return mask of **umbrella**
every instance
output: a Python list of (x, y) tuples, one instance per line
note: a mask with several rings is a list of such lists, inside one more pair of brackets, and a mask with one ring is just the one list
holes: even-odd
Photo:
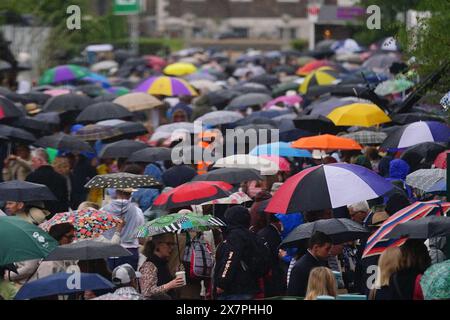
[(100, 74), (94, 73), (89, 73), (88, 75), (80, 79), (81, 81), (91, 83), (97, 84), (102, 86), (102, 88), (107, 88), (111, 86), (111, 85), (108, 79), (104, 76)]
[(143, 58), (147, 60), (147, 65), (156, 71), (161, 71), (162, 69), (167, 63), (164, 59), (158, 56), (152, 55), (143, 56), (145, 57)]
[(271, 96), (266, 94), (254, 93), (249, 93), (237, 97), (230, 101), (231, 102), (227, 105), (226, 110), (240, 110), (245, 109), (252, 106), (261, 106), (272, 100)]
[(270, 108), (271, 106), (275, 106), (279, 104), (286, 106), (294, 106), (298, 104), (299, 105), (303, 102), (303, 98), (301, 96), (297, 95), (290, 95), (288, 96), (281, 96), (274, 99), (266, 103), (265, 108)]
[(443, 151), (445, 152), (441, 152), (436, 158), (433, 164), (437, 168), (446, 169), (447, 167), (447, 153), (450, 153), (450, 151)]
[(52, 250), (58, 246), (58, 242), (45, 232), (33, 224), (27, 222), (21, 218), (17, 217), (2, 217), (0, 219), (0, 232), (2, 239), (0, 242), (0, 264), (1, 266), (16, 262), (19, 262), (34, 259), (38, 259), (46, 257)]
[(260, 171), (261, 175), (275, 175), (280, 169), (278, 165), (272, 161), (257, 156), (238, 154), (219, 159), (215, 162), (214, 167), (231, 168), (255, 169)]
[(175, 122), (177, 123), (172, 123), (164, 125), (162, 125), (157, 128), (156, 128), (155, 132), (168, 132), (172, 133), (178, 130), (181, 130), (186, 131), (190, 133), (195, 133), (195, 127), (194, 123), (188, 122)]
[(48, 232), (52, 226), (62, 223), (70, 223), (75, 227), (76, 233), (76, 239), (87, 239), (99, 237), (104, 232), (116, 226), (121, 220), (115, 216), (106, 212), (89, 208), (88, 209), (78, 210), (56, 214), (49, 220), (41, 224), (39, 227)]
[(386, 139), (387, 135), (387, 134), (383, 132), (373, 131), (366, 131), (362, 130), (364, 131), (359, 131), (348, 134), (342, 135), (341, 137), (355, 140), (357, 142), (362, 145), (379, 144), (380, 144)]
[(322, 67), (326, 67), (327, 66), (332, 67), (332, 63), (330, 61), (324, 60), (313, 60), (298, 68), (296, 72), (297, 75), (302, 76), (306, 76), (313, 72)]
[(194, 181), (222, 181), (226, 182), (230, 184), (238, 184), (244, 181), (248, 181), (263, 180), (258, 170), (252, 169), (246, 168), (248, 169), (232, 168), (219, 168), (221, 169), (216, 169), (208, 172), (208, 173), (202, 175), (198, 175), (191, 180)]
[(183, 77), (192, 84), (193, 81), (198, 81), (205, 80), (213, 82), (217, 80), (217, 77), (210, 73), (205, 71), (199, 71), (186, 76), (187, 77)]
[(147, 223), (143, 226), (139, 228), (137, 236), (140, 238), (144, 238), (166, 233), (179, 233), (183, 231), (203, 231), (214, 228), (227, 226), (226, 224), (218, 218), (208, 215), (203, 216), (194, 214), (182, 214), (177, 213), (173, 214), (165, 215)]
[(86, 183), (85, 188), (156, 188), (161, 186), (159, 182), (152, 177), (147, 175), (138, 175), (127, 173), (113, 173), (111, 174), (97, 175), (88, 182)]
[(88, 75), (91, 72), (86, 68), (75, 65), (62, 65), (46, 70), (38, 81), (40, 85), (60, 83), (67, 82), (75, 80), (80, 79)]
[(312, 150), (318, 149), (319, 150), (329, 151), (336, 150), (361, 150), (362, 148), (356, 141), (347, 138), (339, 137), (332, 135), (327, 134), (321, 135), (301, 138), (297, 140), (292, 143), (292, 147), (296, 148)]
[(99, 158), (128, 158), (131, 153), (144, 149), (148, 147), (145, 143), (137, 141), (131, 140), (122, 140), (117, 142), (106, 144), (101, 150), (99, 154)]
[(65, 151), (75, 152), (92, 152), (94, 151), (91, 146), (87, 143), (81, 140), (75, 136), (69, 135), (60, 132), (50, 136), (46, 136), (39, 139), (35, 142), (35, 145), (46, 148), (52, 148)]
[(296, 157), (311, 158), (312, 156), (309, 151), (293, 148), (290, 143), (282, 142), (275, 143), (268, 144), (260, 145), (254, 148), (250, 153), (250, 155), (276, 155), (284, 157)]
[(360, 224), (349, 219), (343, 218), (338, 219), (334, 218), (332, 219), (318, 220), (318, 221), (302, 224), (297, 227), (288, 234), (281, 244), (281, 247), (297, 247), (302, 243), (309, 239), (317, 231), (327, 234), (332, 240), (334, 244), (339, 244), (367, 237), (369, 234), (369, 230), (364, 227)]
[(0, 183), (0, 201), (7, 201), (24, 202), (35, 201), (56, 200), (56, 199), (52, 192), (45, 185), (28, 182), (16, 180), (9, 181)]
[(0, 135), (8, 138), (9, 140), (20, 143), (27, 144), (33, 143), (36, 139), (33, 134), (29, 133), (29, 132), (22, 129), (13, 127), (6, 125), (0, 124)]
[(175, 76), (183, 76), (191, 74), (196, 72), (197, 70), (196, 66), (191, 63), (179, 62), (178, 63), (174, 63), (166, 66), (163, 71), (166, 75)]
[(131, 92), (129, 88), (118, 86), (113, 86), (108, 88), (107, 87), (106, 91), (117, 96), (121, 96), (127, 94)]
[(286, 82), (288, 83), (283, 83), (275, 87), (272, 91), (272, 95), (273, 97), (277, 97), (285, 95), (288, 91), (297, 91), (299, 86), (299, 83), (295, 82)]
[(378, 95), (381, 96), (386, 96), (392, 94), (403, 92), (411, 88), (415, 85), (414, 82), (410, 81), (406, 79), (400, 78), (401, 79), (387, 80), (379, 84), (376, 88), (374, 92)]
[(230, 191), (233, 187), (232, 185), (222, 181), (196, 181), (194, 182), (188, 182), (161, 194), (154, 200), (152, 208), (155, 209), (159, 209), (169, 211), (170, 209), (186, 207), (192, 205), (197, 205), (211, 200), (224, 198), (230, 195)]
[(407, 148), (423, 142), (442, 142), (447, 143), (450, 137), (450, 127), (446, 124), (440, 122), (430, 121), (423, 122), (417, 122), (403, 126), (389, 134), (388, 136), (381, 146), (381, 148), (390, 149), (398, 149)]
[(13, 102), (8, 99), (4, 97), (0, 96), (0, 120), (18, 118), (24, 116), (25, 114), (21, 109), (16, 106)]
[(237, 112), (233, 111), (214, 111), (206, 114), (196, 119), (195, 122), (200, 121), (207, 125), (211, 126), (215, 126), (223, 124), (232, 123), (244, 118), (245, 117), (241, 114)]
[(445, 122), (445, 119), (434, 115), (421, 113), (403, 113), (399, 114), (394, 114), (392, 117), (392, 122), (404, 125), (402, 124), (409, 124), (414, 122), (423, 121), (434, 121)]
[(374, 104), (353, 103), (349, 105), (336, 108), (326, 116), (333, 121), (335, 125), (340, 126), (360, 126), (369, 127), (380, 124), (390, 122), (391, 120), (385, 113), (384, 111)]
[(60, 123), (60, 117), (58, 113), (56, 112), (43, 112), (34, 116), (33, 118), (36, 120), (44, 122), (50, 125), (53, 125), (58, 126)]
[(91, 71), (95, 72), (108, 71), (112, 69), (118, 68), (119, 64), (115, 61), (111, 60), (105, 60), (94, 64), (90, 67)]
[(382, 72), (389, 71), (389, 67), (395, 62), (399, 62), (400, 58), (396, 55), (390, 54), (378, 54), (371, 57), (362, 64), (363, 69), (368, 69), (372, 70), (376, 72)]
[(35, 133), (40, 134), (44, 133), (51, 134), (52, 130), (52, 125), (44, 121), (37, 119), (34, 117), (25, 116), (14, 121), (11, 124), (16, 127), (25, 129)]
[(80, 111), (93, 103), (92, 99), (86, 96), (77, 94), (65, 94), (61, 95), (55, 96), (49, 99), (43, 107), (44, 112), (56, 112), (61, 113), (69, 111)]
[(300, 86), (299, 91), (300, 93), (305, 94), (307, 93), (310, 87), (315, 86), (320, 86), (333, 84), (337, 79), (338, 76), (336, 71), (334, 69), (327, 67), (322, 67), (308, 75)]
[(241, 204), (247, 202), (253, 201), (253, 199), (249, 197), (246, 193), (242, 192), (235, 192), (228, 197), (220, 199), (216, 199), (200, 204), (200, 206), (211, 204), (215, 205), (216, 204)]
[(446, 300), (450, 299), (450, 259), (443, 262), (434, 264), (427, 269), (424, 273), (420, 281), (420, 284), (425, 300)]
[(98, 96), (93, 99), (93, 103), (106, 102), (113, 102), (118, 96), (119, 95), (109, 93), (105, 93), (105, 94)]
[[(147, 128), (142, 124), (138, 122), (128, 121), (119, 120), (113, 119), (110, 123), (109, 120), (99, 122), (96, 124), (101, 124), (108, 125), (108, 123), (113, 126), (119, 131), (120, 131), (120, 134), (111, 138), (103, 139), (104, 142), (111, 142), (120, 140), (125, 139), (134, 139), (135, 137), (147, 134), (148, 132)], [(120, 123), (113, 125), (113, 121), (120, 121)]]
[(437, 201), (430, 201), (426, 202), (416, 202), (397, 212), (386, 220), (375, 233), (370, 236), (368, 240), (362, 258), (381, 254), (387, 247), (400, 247), (406, 240), (405, 238), (401, 239), (393, 239), (385, 240), (384, 237), (395, 227), (399, 224), (404, 223), (408, 221), (421, 219), (427, 216), (438, 215), (445, 215), (450, 209), (450, 203)]
[(64, 245), (59, 246), (48, 255), (44, 260), (47, 261), (74, 260), (85, 260), (106, 259), (110, 257), (119, 257), (130, 256), (133, 254), (119, 244), (102, 243), (104, 242), (92, 240), (86, 240), (82, 241), (74, 242), (70, 244)]
[(231, 100), (238, 96), (242, 94), (240, 91), (236, 90), (224, 89), (220, 90), (206, 93), (206, 94), (208, 105), (214, 106), (220, 110), (221, 109), (225, 108)]
[(274, 195), (267, 208), (266, 211), (276, 213), (288, 213), (318, 210), (333, 208), (337, 208), (366, 200), (374, 199), (384, 194), (393, 188), (392, 184), (387, 180), (381, 177), (374, 172), (364, 167), (357, 165), (342, 163), (337, 163), (333, 164), (321, 165), (306, 169), (288, 179), (278, 190)]
[(412, 239), (428, 239), (438, 237), (445, 237), (450, 234), (450, 217), (438, 216), (427, 216), (427, 217), (417, 220), (408, 221), (404, 223), (399, 224), (395, 227), (387, 234), (384, 237), (384, 239), (398, 239), (406, 237)]
[(96, 103), (88, 106), (80, 113), (76, 119), (76, 121), (82, 123), (97, 122), (103, 120), (114, 119), (118, 119), (131, 117), (134, 115), (124, 107), (115, 103), (109, 102), (99, 102), (101, 103)]
[(279, 171), (286, 172), (290, 172), (291, 168), (289, 161), (288, 161), (284, 158), (277, 155), (259, 155), (260, 158), (266, 159), (271, 161), (275, 163), (279, 167)]
[(401, 155), (401, 159), (407, 159), (413, 157), (419, 157), (418, 161), (424, 159), (426, 163), (430, 163), (434, 161), (438, 155), (446, 149), (444, 145), (439, 143), (431, 142), (423, 142), (425, 143), (420, 143), (406, 149)]
[(97, 290), (110, 289), (114, 288), (114, 285), (103, 277), (98, 274), (83, 273), (79, 273), (75, 276), (79, 277), (79, 286), (69, 286), (68, 283), (70, 283), (72, 277), (74, 277), (74, 273), (59, 272), (43, 278), (26, 283), (17, 293), (14, 300), (22, 300), (59, 295), (67, 295), (90, 290)]
[(153, 95), (170, 96), (179, 96), (183, 95), (190, 96), (196, 96), (197, 94), (195, 90), (184, 80), (179, 78), (171, 77), (166, 77), (163, 76), (159, 77), (152, 77), (146, 80), (139, 85), (134, 91), (147, 93)]
[(262, 84), (263, 85), (269, 87), (271, 87), (279, 84), (280, 82), (277, 76), (276, 75), (262, 74), (263, 75), (256, 76), (249, 79), (249, 82)]
[(124, 107), (130, 111), (133, 112), (139, 111), (150, 110), (157, 107), (162, 105), (163, 102), (156, 98), (146, 93), (138, 92), (134, 92), (136, 93), (131, 93), (123, 95), (115, 99), (113, 102)]
[(149, 163), (153, 162), (171, 160), (172, 152), (172, 150), (168, 148), (160, 147), (153, 147), (151, 148), (147, 148), (133, 152), (127, 160), (129, 162), (138, 162)]
[(210, 80), (192, 80), (188, 82), (195, 88), (199, 90), (208, 92), (213, 91), (218, 91), (222, 89), (222, 86), (213, 82)]
[(365, 100), (354, 97), (341, 97), (329, 96), (325, 96), (318, 99), (309, 105), (304, 109), (305, 113), (309, 113), (311, 115), (321, 115), (326, 116), (336, 109), (336, 108), (352, 104), (353, 103), (370, 103), (370, 101)]
[(48, 89), (50, 90), (45, 90), (44, 93), (51, 96), (52, 97), (58, 96), (60, 95), (71, 94), (72, 91), (69, 89)]
[(293, 120), (296, 128), (308, 131), (312, 133), (337, 133), (343, 129), (337, 127), (331, 120), (324, 116), (320, 115), (306, 115)]
[(82, 128), (75, 133), (75, 136), (82, 140), (87, 141), (93, 141), (102, 140), (110, 138), (116, 137), (121, 134), (120, 130), (111, 126), (103, 126), (96, 124), (90, 124)]
[(406, 184), (412, 187), (426, 192), (440, 181), (446, 179), (446, 169), (420, 169), (414, 172), (407, 175), (406, 180)]

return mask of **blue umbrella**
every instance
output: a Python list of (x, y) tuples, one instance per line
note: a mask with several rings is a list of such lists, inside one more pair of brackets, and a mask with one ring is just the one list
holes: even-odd
[(443, 192), (447, 191), (447, 181), (446, 179), (442, 179), (436, 183), (426, 191), (429, 193), (436, 192)]
[(250, 155), (275, 155), (285, 157), (296, 157), (311, 158), (312, 156), (310, 152), (306, 150), (298, 149), (291, 147), (290, 143), (284, 142), (278, 142), (276, 143), (267, 144), (256, 146), (252, 151), (251, 149)]
[(111, 87), (111, 85), (108, 79), (104, 76), (100, 74), (95, 73), (91, 73), (81, 79), (92, 83), (99, 83), (101, 84), (103, 88), (107, 88)]
[[(103, 277), (97, 274), (85, 273), (70, 273), (60, 272), (37, 280), (26, 283), (18, 292), (15, 297), (15, 300), (23, 300), (56, 295), (66, 295), (91, 290), (95, 290), (110, 289), (114, 288), (114, 285)], [(79, 277), (79, 282), (78, 282), (69, 277)]]

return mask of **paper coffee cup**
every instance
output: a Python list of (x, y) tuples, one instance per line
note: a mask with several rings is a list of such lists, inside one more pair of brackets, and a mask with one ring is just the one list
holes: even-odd
[(183, 284), (186, 285), (186, 276), (185, 271), (179, 271), (175, 273), (176, 277), (179, 278), (183, 279)]

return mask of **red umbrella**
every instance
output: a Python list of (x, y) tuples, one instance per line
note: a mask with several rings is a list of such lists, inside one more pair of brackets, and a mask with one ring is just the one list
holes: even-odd
[(301, 76), (305, 76), (318, 69), (325, 66), (332, 66), (332, 64), (330, 61), (324, 60), (314, 60), (310, 62), (299, 68), (296, 72), (296, 74)]
[(160, 57), (152, 55), (148, 55), (143, 58), (147, 60), (147, 65), (152, 68), (156, 71), (160, 71), (166, 66), (167, 62), (163, 59)]
[(447, 153), (450, 153), (450, 149), (439, 154), (436, 158), (434, 162), (434, 165), (436, 168), (445, 169), (447, 168)]
[(225, 198), (231, 195), (230, 191), (233, 187), (232, 185), (221, 181), (197, 181), (185, 183), (167, 192), (163, 193), (156, 198), (153, 204), (153, 209), (157, 209), (166, 210), (200, 204), (217, 199)]

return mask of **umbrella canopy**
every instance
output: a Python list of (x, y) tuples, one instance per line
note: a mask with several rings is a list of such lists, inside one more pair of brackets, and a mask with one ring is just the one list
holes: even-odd
[(21, 117), (25, 116), (25, 113), (19, 108), (10, 100), (4, 97), (0, 96), (0, 120), (7, 119), (12, 119)]
[(89, 208), (88, 209), (78, 210), (56, 214), (49, 220), (41, 224), (39, 227), (48, 232), (52, 226), (62, 223), (70, 223), (75, 227), (76, 233), (76, 239), (87, 239), (99, 237), (104, 232), (116, 226), (121, 220), (115, 216), (106, 212)]
[(237, 112), (233, 111), (214, 111), (209, 113), (208, 113), (196, 119), (196, 121), (200, 121), (207, 125), (213, 126), (230, 123), (233, 123), (239, 120), (244, 118), (245, 117), (241, 114)]
[(405, 238), (384, 240), (384, 238), (393, 228), (402, 223), (409, 221), (421, 219), (427, 216), (438, 215), (445, 215), (450, 209), (450, 203), (437, 201), (430, 201), (426, 202), (416, 202), (397, 212), (391, 216), (381, 225), (379, 229), (369, 237), (362, 258), (381, 254), (386, 249), (390, 247), (400, 247), (406, 240)]
[(163, 71), (166, 75), (173, 76), (183, 76), (191, 74), (197, 72), (197, 68), (194, 64), (190, 63), (182, 62), (177, 62), (179, 63), (174, 63), (167, 66), (163, 69)]
[(65, 82), (69, 82), (75, 80), (80, 79), (88, 75), (91, 72), (86, 68), (75, 65), (62, 65), (47, 70), (43, 74), (39, 80), (40, 85), (61, 83)]
[(92, 152), (94, 151), (90, 145), (74, 136), (65, 134), (61, 132), (48, 136), (46, 136), (39, 139), (35, 142), (36, 145), (42, 147), (47, 148), (52, 148), (60, 150), (68, 151), (73, 152)]
[[(88, 75), (82, 78), (81, 79), (82, 82), (86, 82), (90, 83), (97, 84), (103, 88), (107, 88), (111, 86), (111, 85), (108, 79), (104, 76), (100, 74), (94, 73), (89, 73)], [(91, 94), (86, 93), (89, 95)]]
[(197, 181), (185, 183), (167, 192), (161, 194), (154, 200), (152, 208), (155, 209), (159, 209), (168, 211), (171, 209), (185, 207), (200, 204), (211, 200), (224, 198), (229, 196), (232, 193), (228, 192), (234, 187), (232, 185), (221, 181)]
[(365, 69), (369, 69), (375, 72), (381, 72), (388, 71), (389, 67), (395, 62), (399, 62), (400, 58), (396, 55), (390, 54), (385, 54), (381, 53), (383, 54), (378, 54), (371, 57), (365, 61), (361, 66)]
[(262, 145), (259, 145), (252, 150), (251, 149), (250, 155), (275, 155), (285, 157), (296, 157), (311, 158), (312, 156), (310, 152), (306, 150), (297, 149), (292, 147), (290, 143), (284, 142), (278, 142), (274, 143)]
[(122, 140), (117, 142), (116, 142), (105, 145), (101, 150), (99, 154), (99, 158), (128, 158), (131, 153), (147, 148), (149, 146), (142, 142), (131, 140)]
[(299, 86), (299, 83), (295, 82), (286, 82), (288, 83), (283, 83), (275, 87), (272, 91), (272, 95), (273, 97), (277, 97), (285, 95), (287, 92), (292, 90), (297, 91)]
[(446, 170), (442, 169), (421, 169), (407, 175), (406, 179), (406, 183), (410, 186), (417, 189), (427, 192), (437, 183), (441, 181), (446, 179)]
[(214, 75), (206, 71), (202, 70), (203, 71), (196, 72), (185, 77), (184, 78), (192, 84), (193, 81), (199, 81), (204, 80), (211, 81), (213, 82), (217, 80), (217, 77)]
[(94, 64), (90, 67), (91, 71), (95, 72), (108, 71), (115, 68), (118, 68), (119, 64), (116, 61), (112, 60), (105, 60)]
[(408, 221), (404, 223), (399, 224), (395, 227), (387, 234), (384, 237), (384, 239), (398, 239), (406, 237), (412, 239), (428, 239), (438, 237), (445, 237), (450, 234), (450, 217), (438, 216), (427, 216), (427, 217), (417, 220)]
[(11, 126), (0, 124), (0, 135), (5, 137), (12, 141), (20, 143), (28, 144), (33, 143), (36, 139), (34, 135), (22, 129), (13, 127)]
[(21, 202), (36, 201), (57, 200), (53, 194), (47, 186), (40, 184), (17, 180), (8, 181), (0, 183), (0, 201), (10, 201)]
[(190, 133), (195, 133), (195, 126), (193, 123), (189, 122), (177, 122), (173, 123), (162, 125), (157, 128), (156, 128), (155, 132), (168, 132), (172, 133), (177, 130), (181, 130), (186, 131)]
[(384, 111), (374, 104), (353, 103), (349, 105), (336, 108), (330, 113), (326, 116), (336, 125), (341, 126), (358, 126), (369, 127), (380, 124), (390, 122), (391, 120), (385, 113)]
[(163, 105), (163, 102), (156, 98), (146, 93), (140, 92), (134, 92), (136, 93), (131, 93), (123, 95), (115, 99), (113, 102), (124, 107), (132, 112), (150, 110), (159, 106)]
[(195, 96), (198, 94), (196, 92), (185, 80), (173, 77), (166, 77), (162, 76), (160, 77), (152, 77), (146, 80), (139, 85), (134, 91), (147, 93), (153, 95), (170, 96), (179, 96), (183, 95), (190, 96)]
[(232, 99), (242, 94), (238, 91), (236, 90), (222, 89), (224, 90), (220, 90), (212, 92), (208, 92), (206, 95), (208, 103), (208, 105), (214, 106), (218, 108), (218, 109), (222, 109), (225, 108)]
[(54, 125), (56, 126), (60, 124), (60, 117), (58, 113), (56, 112), (43, 112), (34, 116), (33, 118), (36, 120), (44, 122), (50, 125)]
[(199, 90), (207, 92), (214, 91), (218, 91), (222, 89), (222, 86), (210, 80), (192, 80), (188, 82), (195, 88)]
[(280, 83), (280, 82), (277, 76), (275, 75), (264, 74), (257, 76), (250, 79), (249, 78), (249, 82), (262, 84), (263, 85), (269, 87), (275, 86), (276, 85)]
[(230, 101), (226, 108), (228, 110), (242, 110), (252, 106), (261, 106), (273, 99), (270, 95), (257, 93), (249, 93), (237, 97)]
[(48, 89), (50, 90), (45, 90), (44, 93), (53, 97), (61, 95), (70, 94), (72, 91), (69, 89)]
[(425, 300), (446, 300), (450, 299), (450, 259), (440, 263), (434, 264), (427, 269), (424, 273), (420, 281), (421, 286)]
[(449, 150), (441, 153), (437, 156), (433, 164), (437, 168), (446, 169), (447, 167), (447, 153), (450, 153), (450, 150)]
[(0, 264), (1, 266), (16, 262), (26, 261), (27, 260), (44, 258), (45, 257), (58, 246), (58, 242), (41, 229), (32, 224), (27, 222), (21, 218), (17, 217), (6, 217), (0, 216), (0, 232), (2, 239), (0, 242)]
[(377, 95), (382, 96), (386, 96), (392, 94), (399, 93), (407, 90), (411, 88), (415, 85), (414, 82), (410, 81), (406, 79), (400, 78), (401, 79), (387, 80), (381, 83), (376, 87), (375, 92)]
[(295, 141), (291, 145), (295, 148), (313, 150), (317, 149), (318, 150), (330, 151), (335, 150), (361, 150), (362, 148), (357, 142), (351, 139), (339, 137), (327, 134), (321, 135), (301, 138)]
[(367, 237), (369, 234), (369, 230), (364, 227), (360, 224), (349, 219), (343, 218), (338, 219), (335, 218), (331, 219), (319, 220), (314, 222), (301, 224), (289, 233), (288, 235), (281, 244), (282, 247), (297, 247), (302, 243), (309, 239), (317, 231), (327, 234), (332, 240), (334, 244), (339, 244)]
[(86, 240), (82, 241), (74, 242), (70, 244), (64, 245), (59, 246), (48, 255), (44, 260), (47, 261), (74, 260), (85, 260), (106, 259), (110, 257), (119, 257), (130, 256), (133, 254), (119, 244), (102, 243), (104, 242), (92, 240)]
[(241, 204), (247, 202), (253, 201), (253, 199), (249, 197), (246, 193), (242, 192), (235, 192), (228, 197), (220, 199), (215, 199), (201, 204), (200, 206), (204, 205), (213, 204)]
[(346, 138), (354, 140), (360, 144), (363, 145), (380, 144), (386, 139), (387, 135), (387, 134), (383, 132), (373, 131), (366, 131), (362, 130), (364, 131), (359, 131), (348, 134), (342, 135), (343, 138)]
[(298, 104), (299, 105), (303, 102), (303, 98), (301, 96), (297, 95), (289, 95), (287, 96), (281, 96), (274, 99), (266, 103), (265, 108), (269, 108), (273, 106), (276, 106), (280, 104), (286, 106), (294, 106)]
[(445, 122), (445, 119), (434, 115), (422, 113), (418, 113), (414, 112), (416, 113), (408, 113), (394, 114), (392, 117), (392, 121), (394, 122), (402, 125), (420, 121), (434, 121)]
[(398, 149), (407, 148), (423, 142), (442, 142), (447, 143), (450, 137), (450, 127), (446, 124), (440, 122), (428, 121), (423, 122), (417, 122), (403, 126), (389, 134), (388, 136), (381, 146), (381, 148), (390, 149)]
[(260, 171), (261, 175), (273, 175), (277, 173), (280, 169), (278, 165), (272, 161), (255, 156), (250, 155), (238, 154), (219, 159), (215, 162), (214, 167), (231, 168), (255, 169)]
[(266, 210), (267, 212), (280, 213), (291, 213), (301, 211), (303, 212), (308, 211), (336, 208), (352, 204), (357, 202), (376, 198), (384, 194), (393, 188), (392, 184), (387, 180), (381, 177), (374, 172), (361, 166), (357, 165), (341, 163), (322, 165), (306, 169), (291, 177), (280, 187), (271, 200)]
[(56, 295), (67, 295), (90, 290), (114, 289), (114, 285), (103, 277), (98, 274), (80, 273), (77, 275), (80, 277), (79, 286), (68, 286), (67, 284), (71, 281), (70, 279), (75, 274), (71, 273), (59, 272), (43, 278), (26, 283), (17, 293), (14, 300), (23, 300)]
[(55, 96), (49, 99), (43, 107), (44, 112), (56, 112), (61, 113), (69, 111), (80, 111), (93, 103), (92, 99), (84, 95), (74, 94), (65, 94), (61, 95)]
[(111, 173), (113, 174), (98, 175), (91, 179), (84, 187), (87, 188), (156, 188), (162, 186), (159, 182), (152, 177), (147, 175), (138, 175), (127, 173)]
[(113, 119), (117, 119), (128, 118), (134, 115), (124, 107), (115, 103), (109, 102), (100, 102), (88, 106), (80, 113), (76, 119), (77, 122), (82, 123), (92, 123), (104, 120)]
[[(113, 86), (108, 88), (107, 87), (106, 91), (114, 95), (119, 96), (121, 96), (130, 93), (130, 89), (129, 89), (125, 87), (117, 86)], [(115, 99), (110, 99), (113, 100)]]
[(308, 75), (313, 72), (322, 67), (328, 66), (331, 67), (332, 65), (331, 61), (325, 60), (313, 60), (298, 68), (296, 72), (296, 74), (303, 77)]
[(244, 181), (248, 181), (263, 180), (258, 170), (252, 169), (246, 168), (248, 169), (232, 168), (219, 168), (221, 169), (212, 170), (205, 174), (194, 177), (192, 181), (222, 181), (226, 182), (230, 184), (238, 184)]
[(300, 86), (298, 91), (303, 94), (307, 93), (310, 87), (315, 86), (320, 86), (333, 84), (337, 80), (338, 76), (337, 72), (333, 69), (329, 67), (322, 67), (308, 75)]
[(407, 149), (402, 153), (401, 158), (402, 159), (414, 158), (418, 158), (418, 162), (424, 159), (426, 163), (430, 163), (434, 161), (438, 155), (446, 149), (444, 145), (439, 143), (429, 142), (425, 142), (423, 143), (417, 144)]
[(279, 167), (279, 171), (286, 172), (290, 172), (291, 168), (289, 161), (288, 161), (284, 158), (277, 155), (259, 155), (260, 158), (266, 159), (271, 161), (275, 163)]
[[(108, 120), (99, 122), (96, 124), (105, 125), (110, 125), (115, 127), (121, 133), (111, 138), (102, 139), (105, 142), (112, 142), (124, 139), (133, 139), (138, 136), (147, 134), (148, 132), (147, 128), (142, 124), (138, 122), (118, 120), (114, 119), (115, 120)], [(117, 121), (121, 121), (114, 124), (113, 123)]]
[(162, 69), (167, 63), (164, 59), (158, 56), (152, 55), (143, 56), (145, 57), (143, 58), (147, 60), (147, 65), (153, 69), (157, 71), (161, 71)]
[(302, 130), (305, 130), (312, 133), (339, 133), (342, 129), (337, 127), (330, 119), (324, 116), (320, 115), (305, 115), (307, 116), (302, 116), (293, 120), (295, 127)]
[(173, 151), (169, 148), (159, 147), (154, 147), (150, 148), (147, 148), (133, 152), (127, 160), (129, 162), (138, 162), (149, 163), (158, 161), (162, 161), (171, 160), (172, 152)]
[(31, 117), (27, 116), (18, 119), (13, 122), (12, 123), (13, 126), (24, 129), (29, 130), (38, 134), (51, 134), (53, 125), (47, 122), (42, 120), (36, 119), (36, 117)]
[(79, 130), (75, 133), (75, 136), (82, 140), (87, 141), (94, 141), (107, 139), (115, 137), (121, 134), (120, 130), (114, 127), (110, 126), (104, 126), (96, 124), (89, 124)]
[(353, 97), (345, 97), (325, 96), (316, 100), (305, 108), (305, 113), (309, 113), (311, 115), (321, 115), (326, 116), (334, 110), (339, 107), (350, 105), (354, 103), (370, 103), (370, 101), (365, 100)]

